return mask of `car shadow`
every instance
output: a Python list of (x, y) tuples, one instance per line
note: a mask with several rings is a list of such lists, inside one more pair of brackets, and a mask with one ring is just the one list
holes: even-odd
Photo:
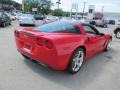
[(4, 27), (2, 26), (0, 26), (0, 29), (5, 29), (6, 28), (13, 27), (12, 23), (11, 25), (8, 25)]
[(78, 90), (78, 88), (82, 88), (85, 87), (95, 81), (97, 77), (98, 78), (101, 75), (104, 70), (104, 67), (112, 61), (112, 56), (110, 55), (115, 54), (114, 50), (113, 50), (109, 52), (102, 52), (98, 54), (97, 54), (93, 57), (86, 61), (85, 62), (83, 65), (83, 66), (80, 71), (76, 74), (72, 75), (63, 71), (56, 71), (49, 68), (46, 68), (42, 66), (37, 63), (32, 63), (28, 60), (24, 60), (25, 63), (29, 68), (42, 77), (47, 79), (54, 83), (61, 85), (65, 87), (70, 88), (76, 90)]
[(35, 25), (23, 24), (25, 25), (20, 26), (23, 27), (35, 27)]

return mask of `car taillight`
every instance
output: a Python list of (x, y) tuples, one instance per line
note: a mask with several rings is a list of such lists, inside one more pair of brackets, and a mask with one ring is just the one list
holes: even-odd
[(53, 45), (51, 41), (49, 40), (45, 40), (42, 38), (37, 38), (37, 44), (40, 46), (44, 46), (49, 49), (52, 49), (53, 47)]
[(16, 31), (15, 29), (15, 36), (19, 37), (19, 31)]
[(53, 45), (51, 41), (49, 40), (47, 40), (45, 41), (45, 45), (48, 49), (52, 49), (53, 47)]
[(37, 38), (37, 43), (39, 46), (43, 46), (44, 42), (45, 41), (41, 38)]

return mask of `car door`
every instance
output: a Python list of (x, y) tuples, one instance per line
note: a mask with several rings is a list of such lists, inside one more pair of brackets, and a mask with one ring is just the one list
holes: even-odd
[(99, 45), (98, 49), (99, 47), (98, 52), (102, 50), (103, 50), (106, 40), (106, 38), (104, 34), (99, 32), (96, 28), (90, 25), (91, 29), (96, 32), (95, 35), (99, 41), (99, 44), (98, 47)]
[(7, 21), (7, 18), (6, 18), (4, 13), (3, 12), (2, 17), (3, 18), (5, 25)]
[(104, 38), (103, 40), (104, 37), (98, 34), (100, 33), (96, 30), (95, 29), (95, 28), (90, 25), (83, 25), (86, 35), (86, 36), (88, 40), (88, 42), (86, 44), (89, 55), (92, 55), (100, 51), (102, 47), (103, 42)]
[(7, 25), (9, 22), (9, 18), (4, 12), (3, 14), (4, 21)]

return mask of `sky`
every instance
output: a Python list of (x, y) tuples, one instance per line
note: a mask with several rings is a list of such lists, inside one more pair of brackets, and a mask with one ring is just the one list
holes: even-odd
[[(61, 8), (66, 11), (70, 11), (71, 9), (72, 3), (78, 3), (78, 12), (82, 12), (84, 6), (84, 2), (86, 2), (85, 12), (86, 11), (87, 13), (89, 6), (90, 5), (95, 5), (95, 10), (96, 12), (100, 12), (101, 11), (103, 6), (104, 6), (104, 12), (119, 12), (120, 14), (120, 0), (61, 0), (61, 3), (60, 8)], [(53, 9), (57, 8), (57, 5), (55, 4), (54, 5), (52, 8)], [(13, 0), (21, 3), (23, 1), (21, 0)], [(51, 0), (53, 3), (56, 3), (58, 0)]]

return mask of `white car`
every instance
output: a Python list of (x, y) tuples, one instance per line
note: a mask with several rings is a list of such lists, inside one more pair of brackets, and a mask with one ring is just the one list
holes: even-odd
[(120, 25), (120, 20), (116, 20), (116, 25)]
[(96, 26), (98, 26), (106, 28), (108, 27), (108, 23), (107, 20), (101, 19), (103, 20), (96, 20)]
[(6, 11), (6, 14), (10, 17), (11, 21), (12, 21), (16, 20), (16, 16), (14, 14), (8, 13)]
[(17, 15), (16, 13), (16, 18), (18, 21), (22, 13), (18, 13)]
[(35, 26), (35, 19), (33, 15), (31, 14), (21, 14), (19, 18), (19, 24), (20, 26), (25, 25), (31, 25)]
[(59, 18), (58, 17), (49, 15), (49, 16), (46, 17), (44, 22), (47, 23), (53, 22), (59, 20)]

